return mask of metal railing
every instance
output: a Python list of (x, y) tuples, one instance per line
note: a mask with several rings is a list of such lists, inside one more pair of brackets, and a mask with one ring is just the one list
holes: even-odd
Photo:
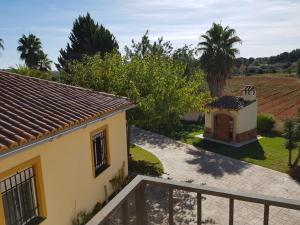
[[(197, 211), (197, 224), (200, 225), (202, 220), (202, 199), (203, 195), (220, 197), (228, 199), (229, 209), (229, 219), (228, 224), (233, 225), (234, 223), (234, 204), (236, 200), (260, 204), (264, 205), (263, 216), (263, 225), (269, 225), (269, 212), (270, 206), (279, 207), (296, 210), (300, 210), (300, 201), (291, 199), (280, 198), (257, 194), (248, 193), (237, 191), (230, 191), (230, 190), (189, 183), (144, 176), (139, 175), (135, 178), (119, 193), (98, 213), (87, 223), (87, 225), (118, 224), (122, 224), (126, 225), (131, 224), (129, 220), (129, 201), (134, 202), (135, 206), (134, 213), (135, 215), (134, 224), (141, 225), (147, 224), (148, 214), (146, 205), (145, 192), (145, 188), (149, 186), (162, 187), (166, 189), (168, 201), (167, 205), (168, 215), (168, 224), (174, 224), (174, 200), (173, 195), (175, 190), (185, 191), (195, 193), (197, 201), (196, 205)], [(112, 216), (119, 210), (118, 216), (119, 218), (118, 223), (112, 222)]]

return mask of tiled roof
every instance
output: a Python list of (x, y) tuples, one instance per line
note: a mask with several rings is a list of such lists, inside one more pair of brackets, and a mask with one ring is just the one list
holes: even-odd
[(119, 110), (128, 108), (133, 106), (132, 102), (125, 98), (81, 88), (35, 78), (0, 71), (0, 153), (41, 138), (46, 136), (50, 136), (61, 131), (85, 122), (91, 121), (99, 117), (104, 116)]
[(244, 101), (244, 99), (242, 97), (238, 96), (223, 96), (219, 98), (214, 102), (209, 105), (212, 108), (226, 109), (239, 110), (256, 101)]

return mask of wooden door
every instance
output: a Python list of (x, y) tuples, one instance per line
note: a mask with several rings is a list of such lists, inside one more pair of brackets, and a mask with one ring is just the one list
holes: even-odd
[(231, 127), (230, 129), (232, 119), (229, 115), (223, 114), (217, 114), (214, 118), (214, 125), (215, 133), (214, 131), (215, 137), (216, 138), (225, 141), (231, 141), (232, 136), (231, 133)]

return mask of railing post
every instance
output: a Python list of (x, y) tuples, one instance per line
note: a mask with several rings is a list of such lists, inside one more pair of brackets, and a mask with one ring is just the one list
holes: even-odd
[(173, 225), (174, 223), (173, 208), (173, 190), (171, 187), (169, 190), (169, 225)]
[(234, 199), (230, 198), (229, 201), (229, 225), (233, 225), (234, 217)]
[(197, 193), (197, 225), (201, 225), (202, 221), (202, 195), (201, 193)]
[(123, 225), (127, 225), (129, 224), (128, 211), (128, 202), (129, 201), (125, 200), (122, 205), (122, 219)]
[(269, 221), (269, 206), (270, 205), (266, 204), (264, 206), (264, 223), (262, 224), (267, 225), (268, 225)]
[(136, 210), (136, 224), (139, 225), (143, 225), (147, 224), (146, 217), (146, 212), (145, 195), (145, 184), (143, 183), (141, 183), (139, 188), (137, 189), (135, 194)]

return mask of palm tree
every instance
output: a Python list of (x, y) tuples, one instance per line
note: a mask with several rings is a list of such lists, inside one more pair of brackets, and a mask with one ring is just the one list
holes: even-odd
[(241, 39), (236, 35), (236, 31), (228, 26), (224, 28), (219, 24), (213, 23), (212, 27), (206, 32), (206, 34), (201, 36), (204, 40), (199, 43), (200, 49), (203, 53), (200, 59), (200, 63), (202, 68), (206, 73), (206, 79), (212, 96), (217, 97), (221, 97), (226, 83), (226, 80), (230, 74), (235, 56), (239, 53), (238, 49), (233, 47), (237, 43), (241, 43)]
[(23, 60), (25, 60), (25, 64), (30, 68), (36, 68), (38, 67), (38, 63), (41, 50), (42, 52), (42, 47), (40, 39), (35, 36), (36, 35), (30, 34), (27, 36), (23, 35), (19, 40), (19, 45), (17, 48), (17, 49), (20, 53), (20, 58)]
[(51, 65), (52, 61), (48, 59), (48, 55), (43, 52), (44, 51), (40, 51), (39, 56), (38, 64), (37, 68), (41, 71), (50, 71), (51, 69)]
[(0, 38), (0, 49), (4, 50), (4, 42), (2, 38)]

